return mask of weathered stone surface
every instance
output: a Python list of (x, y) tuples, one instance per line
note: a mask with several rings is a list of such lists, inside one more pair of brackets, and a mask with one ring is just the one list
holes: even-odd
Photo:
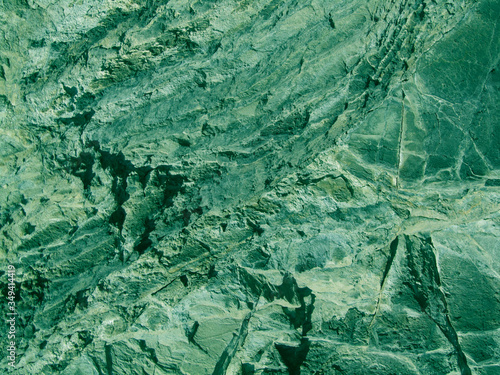
[[(7, 264), (15, 265), (17, 272), (16, 374), (472, 374), (491, 375), (500, 373), (500, 178), (499, 1), (335, 1), (317, 0), (107, 1), (32, 0), (0, 2), (0, 240), (2, 316), (7, 316)], [(1, 349), (1, 371), (8, 373), (7, 349)]]

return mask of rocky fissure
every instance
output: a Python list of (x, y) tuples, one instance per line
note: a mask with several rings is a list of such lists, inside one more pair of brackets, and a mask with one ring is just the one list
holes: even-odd
[(500, 202), (499, 55), (498, 0), (426, 1), (221, 0), (184, 2), (179, 0), (117, 1), (32, 0), (0, 2), (0, 283), (2, 316), (9, 316), (8, 266), (15, 266), (15, 368), (11, 367), (6, 348), (0, 352), (2, 372), (21, 374), (351, 374), (469, 374), (488, 375), (500, 372), (499, 223)]

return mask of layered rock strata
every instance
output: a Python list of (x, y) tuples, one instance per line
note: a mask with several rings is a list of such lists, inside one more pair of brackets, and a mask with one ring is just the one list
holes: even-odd
[[(0, 240), (2, 316), (7, 316), (8, 264), (16, 267), (17, 348), (15, 374), (344, 374), (500, 374), (500, 151), (499, 0), (445, 1), (212, 0), (208, 1), (154, 0), (18, 0), (0, 2)], [(10, 372), (7, 350), (1, 349), (1, 371)]]

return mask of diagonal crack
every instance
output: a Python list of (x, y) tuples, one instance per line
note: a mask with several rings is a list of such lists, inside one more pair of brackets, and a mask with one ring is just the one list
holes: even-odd
[(187, 335), (188, 341), (194, 345), (206, 354), (208, 354), (208, 351), (204, 348), (195, 340), (195, 336), (199, 327), (200, 326), (198, 321), (195, 321), (195, 322), (191, 328), (191, 329), (188, 330)]
[(396, 255), (399, 242), (399, 237), (397, 236), (391, 242), (389, 248), (390, 252), (389, 255), (383, 275), (381, 282), (381, 290), (382, 290), (384, 286), (389, 272), (391, 268), (394, 261)]
[(371, 328), (375, 322), (379, 311), (381, 300), (382, 295), (388, 275), (393, 263), (396, 256), (397, 251), (399, 243), (399, 236), (396, 236), (391, 242), (389, 246), (389, 254), (384, 272), (381, 281), (379, 294), (376, 307), (375, 312), (371, 321), (369, 328)]
[(434, 249), (430, 236), (421, 237), (405, 235), (409, 273), (409, 286), (413, 293), (414, 298), (418, 303), (423, 311), (439, 328), (455, 350), (457, 355), (457, 360), (461, 375), (468, 375), (472, 374), (467, 362), (466, 357), (462, 349), (456, 332), (449, 318), (447, 302), (444, 294), (441, 289), (441, 282)]
[(243, 320), (238, 333), (234, 335), (230, 342), (226, 347), (220, 357), (213, 371), (212, 375), (225, 375), (228, 367), (231, 361), (235, 355), (238, 349), (244, 341), (248, 333), (248, 328), (249, 322), (256, 308), (256, 304), (255, 302), (253, 310), (248, 313)]
[(404, 148), (403, 144), (405, 137), (405, 128), (406, 130), (405, 121), (405, 115), (406, 117), (405, 108), (405, 94), (402, 89), (402, 99), (401, 97), (402, 104), (402, 108), (400, 128), (399, 134), (398, 147), (398, 163), (397, 170), (396, 189), (399, 190), (400, 184), (400, 175), (402, 164), (403, 166)]

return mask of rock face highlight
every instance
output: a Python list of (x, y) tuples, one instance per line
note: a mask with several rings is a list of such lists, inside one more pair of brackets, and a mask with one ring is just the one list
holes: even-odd
[(214, 374), (318, 374), (491, 375), (500, 373), (500, 154), (499, 1), (237, 0), (116, 0), (22, 0), (0, 2), (0, 240), (2, 316), (7, 317), (8, 264), (16, 267), (16, 369), (8, 364), (7, 338), (2, 335), (1, 372), (21, 374)]

